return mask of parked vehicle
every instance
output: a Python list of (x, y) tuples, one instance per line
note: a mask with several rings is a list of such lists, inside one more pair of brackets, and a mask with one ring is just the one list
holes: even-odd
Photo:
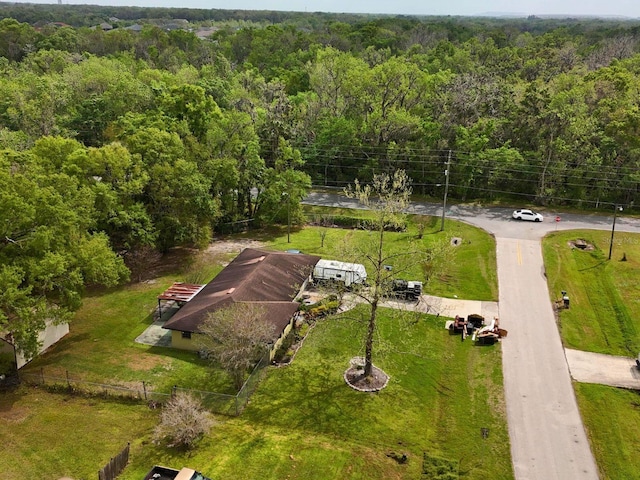
[(422, 282), (416, 281), (409, 281), (401, 279), (393, 280), (391, 294), (392, 295), (398, 298), (402, 298), (408, 300), (413, 300), (417, 301), (422, 293)]
[(360, 264), (341, 262), (333, 260), (328, 260), (320, 259), (315, 267), (312, 276), (313, 281), (319, 283), (333, 282), (343, 284), (347, 287), (349, 287), (355, 284), (360, 285), (366, 284), (367, 274), (364, 265)]
[(512, 218), (518, 220), (524, 220), (538, 222), (543, 222), (543, 216), (539, 213), (533, 211), (529, 209), (517, 209), (512, 213)]

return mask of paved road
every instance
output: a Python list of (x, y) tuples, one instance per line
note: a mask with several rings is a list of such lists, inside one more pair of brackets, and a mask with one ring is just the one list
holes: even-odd
[[(545, 212), (546, 221), (538, 224), (517, 222), (510, 219), (512, 209), (453, 206), (447, 209), (446, 216), (478, 226), (492, 233), (496, 237), (499, 289), (499, 313), (501, 326), (509, 331), (509, 337), (502, 343), (504, 382), (513, 464), (516, 480), (539, 480), (598, 479), (598, 472), (581, 419), (572, 386), (569, 368), (561, 342), (547, 288), (540, 241), (545, 234), (556, 229), (611, 229), (613, 216), (580, 215)], [(324, 193), (313, 193), (307, 198), (306, 203), (358, 208), (357, 202), (339, 195)], [(616, 231), (640, 232), (640, 221), (617, 216)], [(413, 203), (410, 212), (440, 216), (443, 209), (438, 205)], [(576, 367), (575, 376), (585, 373)], [(575, 363), (582, 357), (572, 354)], [(553, 221), (557, 215), (561, 217), (560, 223)], [(618, 371), (623, 374), (624, 365)]]
[(538, 479), (543, 480), (598, 479), (598, 472), (579, 413), (564, 352), (556, 326), (554, 312), (548, 294), (539, 241), (497, 237), (498, 278), (500, 287), (499, 306), (501, 324), (510, 333), (502, 345), (504, 385), (513, 465), (516, 479), (521, 480)]

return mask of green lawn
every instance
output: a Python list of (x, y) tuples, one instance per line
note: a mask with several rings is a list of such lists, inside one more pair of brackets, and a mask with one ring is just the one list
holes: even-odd
[[(63, 475), (88, 479), (129, 441), (132, 445), (131, 462), (121, 479), (139, 480), (154, 464), (195, 467), (213, 478), (368, 479), (419, 478), (423, 454), (444, 459), (461, 469), (467, 479), (512, 478), (502, 385), (500, 346), (478, 347), (447, 332), (442, 318), (413, 314), (408, 318), (393, 310), (381, 309), (379, 320), (379, 350), (373, 361), (392, 377), (388, 387), (378, 394), (359, 393), (347, 387), (341, 376), (352, 356), (362, 354), (363, 325), (353, 313), (321, 321), (312, 329), (292, 366), (272, 368), (240, 418), (218, 417), (219, 423), (194, 451), (183, 451), (163, 448), (152, 443), (151, 433), (159, 411), (114, 400), (88, 399), (25, 388), (0, 397), (3, 451), (15, 472), (22, 472), (24, 478), (56, 478)], [(408, 455), (409, 461), (402, 465), (386, 455), (392, 452)], [(194, 364), (187, 371), (206, 375), (207, 369)], [(481, 434), (483, 427), (489, 430), (486, 439)]]
[(153, 321), (151, 313), (157, 305), (157, 296), (175, 280), (183, 280), (179, 277), (161, 277), (150, 283), (136, 284), (106, 292), (93, 293), (83, 298), (83, 306), (77, 313), (70, 327), (70, 333), (48, 351), (23, 368), (22, 372), (34, 374), (42, 372), (47, 376), (66, 377), (67, 373), (73, 379), (138, 388), (144, 380), (148, 389), (169, 393), (173, 385), (188, 388), (234, 394), (227, 377), (223, 374), (213, 375), (204, 368), (206, 363), (190, 352), (167, 348), (142, 345), (134, 341)]
[[(308, 479), (358, 479), (419, 478), (424, 453), (449, 460), (469, 479), (512, 478), (508, 436), (505, 417), (499, 346), (476, 347), (469, 341), (462, 343), (459, 336), (451, 336), (443, 327), (444, 320), (428, 316), (413, 317), (413, 322), (399, 319), (397, 312), (383, 309), (380, 319), (380, 338), (389, 344), (375, 363), (392, 377), (388, 387), (378, 394), (357, 393), (345, 384), (342, 375), (353, 355), (360, 354), (364, 327), (350, 315), (324, 320), (313, 329), (291, 366), (272, 369), (240, 418), (224, 419), (196, 450), (182, 454), (158, 447), (142, 446), (135, 449), (135, 459), (121, 478), (136, 480), (153, 464), (189, 465), (214, 478)], [(386, 455), (392, 452), (407, 454), (409, 461), (402, 466)], [(488, 437), (483, 440), (481, 428), (488, 428)]]
[(574, 385), (581, 412), (591, 444), (600, 472), (600, 479), (605, 480), (640, 480), (640, 460), (637, 455), (640, 450), (640, 396), (639, 392), (599, 385), (574, 383)]
[(153, 411), (141, 405), (55, 394), (39, 389), (21, 387), (15, 390), (0, 392), (0, 468), (4, 479), (52, 480), (65, 476), (77, 479), (96, 479), (98, 471), (130, 441), (134, 449), (143, 441), (148, 441), (148, 436), (157, 422), (157, 410)]
[[(566, 347), (595, 352), (635, 357), (640, 350), (640, 235), (621, 232), (616, 233), (612, 259), (608, 260), (610, 232), (602, 231), (570, 231), (552, 233), (543, 240), (543, 248), (546, 272), (552, 299), (559, 299), (561, 290), (567, 291), (570, 298), (570, 309), (560, 311), (559, 322), (563, 342)], [(580, 238), (593, 246), (594, 250), (583, 250), (570, 247), (570, 242)], [(620, 261), (624, 254), (626, 261)]]
[[(425, 286), (425, 293), (438, 296), (463, 298), (477, 300), (498, 301), (497, 273), (495, 250), (495, 239), (485, 231), (465, 223), (446, 220), (444, 231), (440, 231), (440, 218), (417, 215), (408, 215), (407, 232), (385, 232), (385, 250), (390, 256), (403, 252), (425, 251), (439, 244), (450, 246), (453, 238), (459, 239), (458, 245), (448, 248), (445, 258), (441, 258), (435, 266), (438, 275), (433, 276)], [(371, 234), (365, 231), (339, 228), (315, 227), (293, 228), (288, 243), (285, 229), (274, 230), (267, 242), (270, 248), (281, 250), (295, 249), (310, 254), (318, 255), (324, 258), (351, 261), (353, 258), (345, 258), (345, 238), (349, 237), (351, 244), (362, 245)], [(409, 260), (409, 266), (404, 265), (399, 277), (426, 282), (427, 278), (424, 264)], [(330, 214), (361, 218), (367, 218), (367, 212), (362, 210), (340, 209), (309, 207), (308, 215)], [(418, 224), (424, 225), (422, 238), (418, 238)], [(326, 232), (324, 246), (322, 246), (321, 232)]]

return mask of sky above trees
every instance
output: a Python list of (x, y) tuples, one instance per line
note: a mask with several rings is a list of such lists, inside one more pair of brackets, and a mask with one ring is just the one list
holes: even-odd
[[(174, 0), (93, 0), (88, 2), (84, 0), (62, 0), (63, 4), (96, 4), (108, 6), (173, 7), (213, 9), (232, 9), (351, 13), (377, 13), (427, 15), (459, 15), (466, 16), (491, 14), (544, 15), (580, 15), (640, 17), (640, 3), (636, 0), (610, 0), (605, 2), (601, 0), (521, 0), (517, 3), (512, 0), (450, 0), (446, 2), (437, 2), (433, 0), (398, 0), (391, 2), (384, 0), (352, 0), (348, 2), (340, 0)], [(58, 0), (29, 0), (29, 3), (58, 3)]]

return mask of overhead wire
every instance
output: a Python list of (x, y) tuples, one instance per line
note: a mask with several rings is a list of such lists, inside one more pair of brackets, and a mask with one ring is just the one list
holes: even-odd
[[(456, 163), (473, 163), (474, 167), (487, 170), (481, 175), (485, 182), (495, 175), (513, 175), (517, 177), (508, 181), (515, 181), (520, 185), (536, 186), (540, 183), (539, 176), (548, 171), (550, 175), (555, 177), (559, 175), (565, 180), (560, 182), (556, 179), (551, 180), (550, 184), (555, 185), (561, 184), (564, 189), (593, 189), (597, 183), (604, 182), (603, 188), (611, 190), (613, 182), (617, 193), (637, 193), (636, 185), (620, 186), (621, 179), (629, 175), (637, 174), (637, 169), (632, 166), (604, 165), (583, 165), (583, 170), (579, 176), (572, 175), (571, 168), (561, 159), (548, 161), (531, 157), (526, 164), (506, 166), (495, 158), (478, 158), (473, 153), (444, 149), (431, 149), (404, 147), (389, 150), (388, 146), (336, 145), (324, 148), (310, 148), (307, 153), (315, 159), (307, 162), (306, 166), (319, 169), (361, 170), (365, 167), (382, 170), (396, 163), (401, 166), (409, 166), (407, 173), (417, 176), (433, 174), (427, 170), (444, 169), (447, 155), (451, 152), (452, 160), (450, 175), (458, 178), (465, 173), (456, 172)], [(536, 194), (471, 185), (463, 185), (451, 183), (450, 188), (454, 189), (458, 188), (512, 196), (529, 196)], [(586, 200), (555, 195), (546, 198), (562, 201), (586, 201)], [(413, 185), (417, 187), (433, 187), (442, 186), (440, 182), (425, 183), (417, 181)], [(380, 156), (376, 165), (370, 164), (377, 151)], [(331, 184), (348, 184), (349, 182), (333, 179)], [(336, 158), (346, 154), (345, 162), (336, 162)], [(373, 155), (363, 155), (361, 150), (369, 150)], [(323, 172), (316, 171), (320, 176)]]

